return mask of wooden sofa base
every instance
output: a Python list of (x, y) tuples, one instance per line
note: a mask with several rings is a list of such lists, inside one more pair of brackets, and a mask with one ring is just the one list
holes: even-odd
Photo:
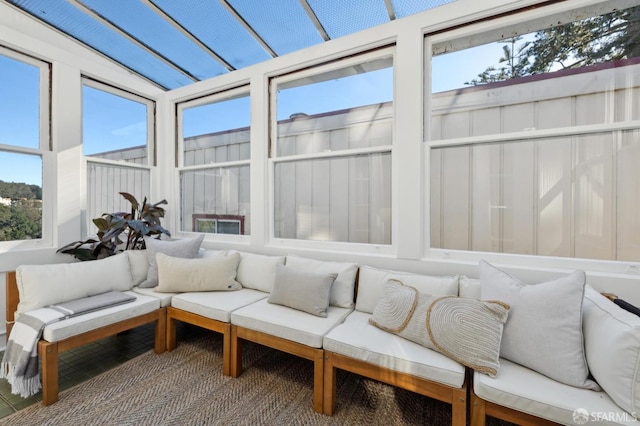
[(315, 348), (302, 344), (257, 331), (233, 325), (231, 327), (231, 377), (239, 377), (242, 371), (242, 340), (246, 340), (310, 360), (314, 362), (313, 399), (313, 410), (319, 413), (323, 413), (323, 392), (324, 356), (324, 350), (321, 348)]
[(173, 307), (167, 307), (167, 313), (166, 342), (168, 351), (175, 349), (177, 344), (176, 337), (176, 321), (180, 321), (223, 334), (223, 373), (226, 377), (231, 375), (231, 324), (209, 318)]
[(485, 426), (486, 422), (486, 415), (523, 426), (554, 426), (559, 424), (545, 419), (544, 419), (519, 411), (484, 400), (477, 396), (472, 388), (470, 391), (471, 401), (471, 426)]
[(72, 349), (137, 327), (148, 323), (155, 322), (155, 338), (154, 349), (155, 353), (163, 353), (166, 349), (166, 308), (161, 308), (155, 311), (109, 325), (56, 342), (49, 342), (45, 340), (39, 340), (38, 349), (41, 360), (42, 399), (43, 405), (48, 406), (58, 401), (59, 380), (58, 363), (58, 354)]
[(452, 425), (462, 426), (466, 425), (467, 415), (467, 379), (462, 388), (456, 388), (422, 379), (412, 375), (388, 369), (349, 357), (325, 350), (324, 375), (324, 385), (323, 410), (326, 415), (332, 415), (335, 409), (336, 399), (336, 370), (340, 369), (407, 390), (448, 403), (452, 405)]

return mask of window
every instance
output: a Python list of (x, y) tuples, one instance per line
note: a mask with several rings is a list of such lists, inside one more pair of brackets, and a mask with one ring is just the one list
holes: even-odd
[(50, 65), (46, 63), (4, 48), (0, 48), (0, 91), (2, 98), (0, 105), (0, 242), (28, 240), (51, 239), (51, 227), (43, 226), (43, 221), (49, 224), (53, 217), (43, 218), (43, 164), (50, 151), (50, 132), (49, 121), (50, 101), (49, 97), (50, 77)]
[(391, 245), (391, 169), (393, 98), (393, 49), (387, 48), (382, 50), (273, 79), (271, 83), (275, 104), (271, 156), (274, 174), (274, 237), (280, 239), (310, 240)]
[(127, 191), (141, 201), (150, 195), (150, 167), (153, 163), (155, 108), (154, 102), (134, 94), (89, 79), (83, 78), (83, 152), (87, 161), (87, 226), (90, 234), (95, 227), (91, 220), (106, 212), (129, 211), (131, 205), (118, 193)]
[(180, 137), (180, 162), (181, 230), (187, 232), (202, 232), (218, 234), (250, 234), (250, 199), (249, 172), (250, 150), (250, 101), (246, 87), (233, 90), (178, 104), (178, 125)]
[(244, 216), (226, 215), (200, 214), (193, 214), (193, 231), (195, 232), (228, 234), (235, 235), (244, 235)]
[[(433, 39), (431, 112), (426, 121), (431, 149), (431, 228), (431, 248), (612, 260), (640, 261), (640, 205), (639, 176), (636, 165), (640, 163), (640, 50), (637, 40), (640, 7), (619, 10), (611, 3), (609, 13), (585, 18), (587, 12), (578, 10), (532, 22), (524, 22), (492, 32), (445, 40)], [(474, 40), (494, 41), (484, 45), (473, 45)]]

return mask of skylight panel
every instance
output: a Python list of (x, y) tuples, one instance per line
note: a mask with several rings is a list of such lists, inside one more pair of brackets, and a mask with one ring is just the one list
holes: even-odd
[(323, 42), (313, 23), (297, 0), (274, 0), (259, 2), (252, 0), (223, 0), (233, 7), (244, 19), (278, 55), (282, 55)]
[(117, 62), (166, 89), (172, 89), (192, 83), (191, 80), (122, 36), (111, 30), (66, 1), (34, 0), (7, 0), (11, 3), (21, 8), (47, 23), (84, 43)]
[(84, 4), (98, 13), (154, 50), (158, 52), (199, 80), (210, 78), (227, 72), (223, 65), (192, 42), (176, 28), (138, 0), (131, 0), (112, 2), (106, 2), (102, 0), (79, 0)]
[(360, 0), (307, 0), (312, 9), (327, 32), (329, 36), (333, 39), (379, 25), (384, 23), (389, 22), (389, 16), (384, 0), (364, 2)]
[(239, 69), (266, 60), (271, 57), (260, 45), (224, 7), (219, 1), (203, 0), (199, 1), (179, 2), (172, 0), (151, 0), (155, 4), (175, 20), (179, 22), (190, 32), (235, 68)]
[(451, 3), (456, 0), (391, 0), (393, 7), (395, 12), (396, 18), (400, 18), (424, 11), (430, 9), (446, 4)]

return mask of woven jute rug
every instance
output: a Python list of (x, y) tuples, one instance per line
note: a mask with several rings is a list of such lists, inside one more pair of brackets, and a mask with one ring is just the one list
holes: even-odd
[(247, 342), (243, 346), (244, 372), (236, 379), (222, 376), (222, 341), (219, 334), (207, 332), (179, 342), (176, 350), (160, 354), (150, 351), (117, 367), (61, 393), (59, 401), (48, 408), (36, 403), (0, 421), (4, 425), (276, 425), (448, 425), (452, 422), (450, 405), (338, 370), (337, 405), (335, 414), (331, 417), (316, 413), (312, 409), (313, 362)]

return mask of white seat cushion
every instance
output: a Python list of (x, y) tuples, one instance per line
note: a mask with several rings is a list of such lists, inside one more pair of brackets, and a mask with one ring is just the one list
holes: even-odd
[(588, 413), (589, 424), (607, 425), (634, 424), (632, 416), (617, 406), (605, 392), (579, 388), (563, 384), (525, 367), (505, 359), (500, 359), (501, 367), (495, 380), (484, 374), (474, 373), (474, 391), (481, 399), (549, 420), (568, 425), (578, 424), (572, 418), (579, 408), (581, 413)]
[(141, 288), (137, 286), (132, 288), (135, 293), (153, 297), (159, 299), (161, 307), (165, 307), (170, 306), (172, 297), (179, 293), (161, 293), (155, 292), (153, 288)]
[(409, 374), (432, 381), (458, 388), (462, 387), (465, 377), (465, 367), (445, 356), (432, 350), (398, 336), (379, 329), (368, 322), (372, 315), (354, 310), (343, 323), (332, 330), (324, 338), (323, 349), (393, 370)]
[(345, 318), (353, 309), (347, 308), (342, 308), (331, 306), (327, 309), (327, 317), (321, 317), (284, 306), (272, 304), (263, 299), (257, 302), (239, 309), (231, 313), (231, 322), (236, 325), (265, 333), (316, 348), (321, 348), (324, 335), (337, 325), (343, 322)]
[(74, 317), (58, 322), (47, 325), (43, 331), (43, 338), (50, 342), (55, 342), (105, 326), (151, 312), (160, 308), (160, 299), (138, 294), (132, 291), (128, 291), (124, 293), (136, 296), (136, 300), (131, 302), (103, 309)]
[(231, 318), (231, 312), (235, 310), (268, 297), (268, 293), (251, 289), (241, 289), (241, 290), (229, 292), (198, 292), (178, 294), (172, 298), (171, 306), (186, 311), (219, 321), (224, 322), (230, 322)]

